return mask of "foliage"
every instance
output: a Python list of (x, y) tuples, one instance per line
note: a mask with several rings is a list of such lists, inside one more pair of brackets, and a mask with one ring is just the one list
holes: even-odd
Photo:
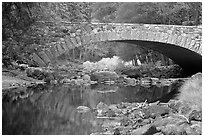
[(157, 14), (157, 8), (155, 4), (147, 2), (149, 3), (144, 2), (146, 3), (123, 3), (120, 7), (117, 12), (117, 15), (116, 22), (120, 22), (135, 23), (158, 23), (158, 16), (154, 16)]
[(91, 3), (87, 2), (61, 2), (59, 3), (50, 3), (51, 9), (54, 16), (54, 17), (59, 16), (59, 18), (70, 22), (90, 22), (91, 16), (91, 7), (90, 9)]
[(92, 19), (95, 21), (99, 20), (97, 21), (101, 22), (113, 22), (115, 19), (117, 10), (120, 4), (121, 3), (116, 2), (112, 3), (114, 2), (97, 2), (93, 4), (92, 11)]
[(91, 3), (76, 3), (72, 2), (68, 3), (52, 3), (28, 2), (30, 3), (24, 2), (2, 2), (2, 24), (3, 56), (3, 65), (9, 64), (6, 62), (10, 62), (18, 60), (23, 60), (24, 64), (29, 62), (28, 58), (31, 53), (36, 52), (47, 45), (51, 42), (56, 42), (67, 32), (63, 32), (57, 33), (64, 28), (64, 25), (61, 23), (65, 20), (69, 22), (73, 22), (90, 21), (90, 13), (91, 11), (89, 7)]
[(116, 56), (111, 57), (113, 58), (103, 58), (99, 61), (94, 63), (92, 62), (87, 61), (82, 64), (84, 65), (82, 65), (84, 69), (86, 69), (88, 71), (92, 71), (96, 70), (94, 71), (98, 70), (96, 71), (105, 70), (113, 71), (115, 70), (119, 67), (124, 66), (124, 64), (123, 64), (121, 59), (120, 59)]
[(100, 21), (101, 22), (117, 22), (136, 23), (157, 24), (162, 24), (181, 25), (185, 21), (194, 21), (194, 25), (198, 25), (202, 23), (201, 19), (202, 13), (202, 3), (200, 2), (133, 2), (115, 3), (110, 2), (106, 3), (97, 3), (93, 4), (93, 12), (94, 10), (92, 17)]
[(122, 59), (125, 61), (130, 61), (135, 58), (138, 53), (139, 55), (142, 51), (146, 50), (145, 49), (139, 46), (132, 44), (123, 44), (123, 43), (121, 44), (120, 42), (119, 47), (117, 51), (117, 55)]

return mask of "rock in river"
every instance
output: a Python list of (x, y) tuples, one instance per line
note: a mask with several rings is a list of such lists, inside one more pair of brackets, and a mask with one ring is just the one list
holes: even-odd
[(90, 108), (86, 106), (78, 106), (77, 109), (78, 112), (81, 113), (85, 113), (91, 110), (90, 109)]
[(105, 81), (114, 81), (119, 77), (116, 72), (104, 71), (98, 71), (100, 72), (96, 72), (91, 75), (90, 78), (92, 81), (100, 81), (98, 82)]
[(150, 118), (148, 117), (154, 118), (158, 117), (163, 116), (169, 113), (169, 108), (164, 106), (154, 105), (150, 105), (152, 106), (149, 106), (143, 110), (143, 111), (145, 115), (143, 116), (146, 118)]

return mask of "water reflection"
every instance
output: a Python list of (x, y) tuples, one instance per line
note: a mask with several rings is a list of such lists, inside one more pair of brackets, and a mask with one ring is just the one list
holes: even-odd
[[(2, 122), (3, 134), (73, 134), (90, 134), (97, 131), (100, 132), (101, 128), (100, 122), (96, 119), (94, 111), (98, 103), (102, 102), (109, 105), (118, 103), (123, 102), (142, 102), (146, 100), (149, 102), (153, 102), (161, 98), (172, 90), (172, 85), (170, 86), (159, 87), (153, 86), (149, 87), (135, 86), (119, 87), (115, 85), (102, 85), (80, 86), (52, 86), (41, 86), (29, 88), (26, 89), (26, 93), (31, 93), (28, 98), (24, 99), (19, 99), (16, 101), (11, 101), (12, 98), (13, 97), (5, 94), (3, 98), (2, 113)], [(92, 109), (90, 112), (84, 113), (79, 113), (76, 108), (79, 106), (86, 106)], [(20, 89), (16, 89), (11, 91), (13, 92), (17, 91)]]

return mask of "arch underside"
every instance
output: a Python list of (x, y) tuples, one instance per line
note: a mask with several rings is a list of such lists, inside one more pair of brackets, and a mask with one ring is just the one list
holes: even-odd
[[(139, 45), (157, 51), (170, 58), (176, 63), (180, 66), (181, 66), (184, 71), (184, 72), (186, 75), (190, 75), (194, 74), (198, 72), (202, 72), (202, 55), (196, 52), (190, 49), (177, 45), (166, 43), (153, 41), (141, 40), (129, 40), (125, 39), (119, 40), (112, 40), (104, 39), (106, 40), (101, 40), (102, 43), (103, 41), (112, 42), (121, 42)], [(48, 66), (49, 63), (56, 60), (56, 58), (66, 52), (66, 51), (70, 49), (64, 45), (58, 44), (60, 45), (55, 45), (50, 48), (45, 49), (40, 52), (32, 54), (30, 57), (30, 58), (40, 66), (44, 66), (44, 67)], [(87, 39), (87, 43), (84, 44), (87, 45), (93, 43), (95, 43)], [(77, 46), (83, 46), (83, 44), (81, 44)], [(100, 42), (100, 40), (98, 41), (95, 42)]]
[(202, 56), (199, 54), (195, 52), (185, 48), (178, 46), (170, 44), (165, 43), (148, 41), (136, 40), (118, 40), (114, 42), (122, 42), (127, 43), (134, 44), (146, 47), (147, 48), (149, 48), (159, 52), (173, 60), (175, 63), (182, 67), (183, 70), (185, 74), (190, 75), (194, 74), (198, 72), (202, 72)]

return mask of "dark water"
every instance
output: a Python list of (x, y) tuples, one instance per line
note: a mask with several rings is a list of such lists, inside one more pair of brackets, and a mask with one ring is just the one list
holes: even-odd
[[(102, 85), (80, 86), (51, 86), (40, 86), (27, 88), (16, 89), (9, 91), (9, 95), (7, 92), (3, 91), (2, 111), (2, 126), (3, 134), (69, 134), (67, 135), (83, 134), (84, 135), (93, 133), (101, 130), (101, 125), (98, 119), (95, 116), (97, 115), (93, 111), (96, 107), (98, 103), (102, 102), (108, 105), (113, 104), (124, 102), (142, 102), (146, 100), (149, 102), (153, 102), (159, 100), (164, 101), (168, 101), (176, 92), (176, 86), (174, 85), (160, 87), (154, 86), (149, 87), (137, 86), (131, 87), (133, 86), (122, 87), (124, 86), (119, 87), (115, 85)], [(79, 106), (86, 106), (91, 108), (91, 111), (84, 113), (79, 113), (76, 108)], [(21, 98), (28, 96), (28, 97), (23, 99)]]

